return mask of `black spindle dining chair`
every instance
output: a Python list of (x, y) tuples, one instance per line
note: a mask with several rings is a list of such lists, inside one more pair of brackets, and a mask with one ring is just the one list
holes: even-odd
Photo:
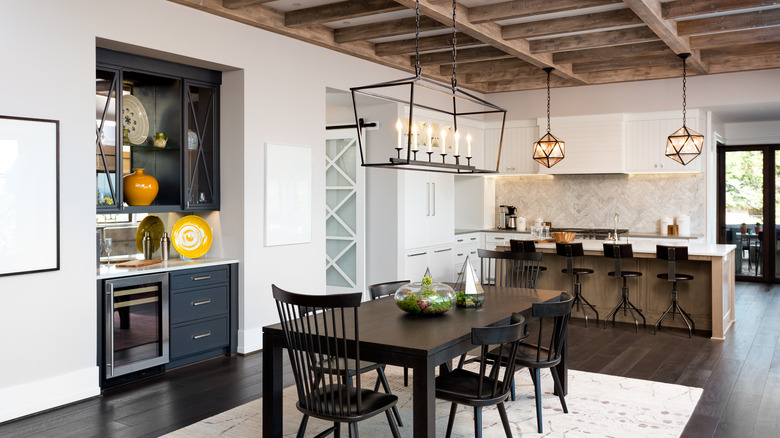
[[(397, 396), (361, 388), (361, 367), (358, 326), (358, 310), (362, 297), (361, 293), (330, 295), (305, 295), (289, 292), (272, 285), (272, 290), (286, 341), (298, 396), (297, 409), (304, 414), (297, 435), (303, 437), (309, 416), (334, 422), (334, 426), (317, 436), (324, 436), (332, 431), (339, 437), (341, 423), (348, 423), (351, 438), (358, 438), (357, 422), (385, 412), (394, 438), (400, 436), (392, 411), (398, 400)], [(354, 384), (347, 383), (349, 375), (355, 375)]]
[(539, 265), (542, 259), (542, 252), (527, 252), (523, 253), (507, 251), (499, 251), (478, 249), (478, 254), (480, 258), (482, 284), (507, 287), (535, 288), (539, 270)]
[[(394, 281), (375, 284), (369, 286), (370, 293), (373, 300), (388, 296), (392, 297), (399, 288), (404, 285), (410, 283), (409, 279), (408, 280)], [(404, 386), (408, 386), (408, 375), (409, 371), (408, 367), (404, 367)], [(399, 425), (403, 425), (399, 416), (397, 414), (397, 418)], [(378, 380), (374, 390), (378, 390), (378, 387), (380, 380)]]

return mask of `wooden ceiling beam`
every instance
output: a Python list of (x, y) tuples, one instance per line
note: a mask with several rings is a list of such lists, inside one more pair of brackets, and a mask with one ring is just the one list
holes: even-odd
[[(542, 72), (541, 68), (537, 67), (515, 58), (507, 58), (503, 59), (500, 59), (488, 61), (483, 61), (463, 63), (459, 63), (457, 67), (458, 74), (464, 74), (481, 73), (487, 71), (498, 71), (506, 69), (516, 69), (523, 68), (536, 69)], [(445, 75), (451, 74), (451, 65), (440, 67), (440, 75), (444, 76)]]
[(608, 59), (578, 63), (574, 63), (572, 67), (574, 72), (581, 73), (588, 73), (600, 71), (608, 71), (631, 68), (635, 68), (659, 66), (678, 65), (681, 63), (680, 58), (670, 51), (664, 55), (641, 56), (617, 58)]
[(481, 83), (501, 81), (520, 80), (524, 81), (542, 78), (546, 79), (546, 73), (537, 67), (532, 66), (521, 68), (514, 68), (492, 71), (485, 71), (477, 73), (464, 74), (464, 82), (468, 84), (475, 83)]
[[(415, 39), (406, 39), (402, 40), (379, 43), (375, 44), (375, 51), (376, 55), (381, 56), (415, 53)], [(427, 37), (421, 37), (419, 40), (419, 49), (421, 52), (445, 49), (452, 46), (452, 33), (447, 34)], [(457, 47), (465, 47), (482, 44), (482, 42), (472, 37), (461, 32), (457, 32)]]
[(700, 74), (707, 74), (706, 64), (701, 59), (699, 53), (693, 50), (687, 37), (678, 35), (675, 21), (664, 18), (662, 14), (662, 5), (660, 0), (623, 0), (648, 26), (663, 41), (677, 54), (689, 53), (690, 55), (686, 62), (690, 66), (691, 70)]
[(715, 61), (719, 58), (746, 56), (748, 57), (780, 53), (780, 42), (768, 42), (766, 43), (762, 43), (746, 45), (730, 46), (726, 47), (702, 50), (701, 53), (702, 57), (709, 62)]
[[(488, 60), (513, 57), (499, 49), (488, 46), (483, 47), (471, 48), (457, 51), (457, 62), (468, 62)], [(444, 64), (452, 66), (452, 51), (446, 51), (424, 54), (420, 54), (420, 65), (442, 65)], [(410, 56), (411, 65), (415, 64), (415, 56)], [(451, 75), (451, 66), (450, 68)]]
[[(338, 43), (334, 41), (333, 30), (322, 25), (316, 24), (298, 28), (291, 28), (284, 26), (284, 14), (266, 6), (256, 6), (238, 9), (229, 9), (223, 6), (222, 0), (170, 0), (170, 1), (228, 19), (296, 39), (312, 44), (400, 70), (410, 72), (414, 71), (410, 65), (408, 56), (402, 55), (379, 57), (374, 54), (374, 44), (364, 41), (359, 41), (347, 43)], [(432, 79), (449, 80), (446, 76), (438, 75), (438, 69), (425, 69), (425, 74)]]
[[(613, 71), (601, 71), (589, 73), (589, 81), (594, 84), (602, 84), (660, 79), (671, 78), (682, 78), (682, 69), (681, 62), (678, 58), (678, 63), (675, 65), (670, 65), (617, 70)], [(688, 76), (695, 76), (695, 73), (688, 71)]]
[(743, 9), (775, 5), (780, 4), (778, 1), (754, 0), (677, 0), (664, 3), (662, 7), (662, 17), (665, 19), (674, 19), (691, 17), (700, 15), (731, 11)]
[(650, 42), (646, 42), (599, 48), (557, 52), (553, 54), (553, 59), (556, 64), (595, 61), (616, 58), (639, 56), (657, 55), (661, 54), (674, 53), (663, 41), (654, 41)]
[(737, 72), (751, 70), (774, 69), (780, 68), (780, 53), (774, 53), (765, 55), (747, 56), (740, 55), (731, 57), (720, 57), (711, 61), (710, 66), (710, 73), (722, 73)]
[(312, 7), (290, 11), (285, 13), (285, 25), (289, 27), (302, 26), (323, 23), (340, 20), (345, 20), (377, 14), (405, 10), (406, 8), (392, 0), (373, 0), (351, 1), (352, 0)]
[[(547, 84), (547, 77), (545, 73), (544, 75), (537, 78), (526, 78), (521, 81), (509, 80), (502, 80), (485, 83), (488, 93), (508, 92), (517, 91), (521, 91), (537, 89), (545, 89)], [(575, 86), (579, 84), (561, 77), (551, 76), (550, 81), (551, 88), (557, 88)], [(540, 115), (544, 112), (544, 107), (540, 107)]]
[[(457, 7), (456, 20), (457, 29), (494, 47), (531, 64), (541, 67), (555, 67), (554, 74), (574, 81), (581, 84), (585, 83), (582, 77), (571, 73), (569, 65), (553, 65), (551, 54), (536, 54), (531, 52), (528, 41), (523, 39), (507, 40), (501, 36), (501, 27), (495, 23), (488, 23), (476, 24), (469, 21), (470, 9), (462, 6)], [(452, 24), (452, 10), (451, 5), (440, 5), (434, 4), (429, 0), (418, 0), (421, 13), (442, 23)], [(395, 0), (408, 7), (414, 7), (416, 0)], [(580, 0), (570, 0), (575, 2)]]
[(682, 21), (677, 22), (677, 29), (678, 35), (684, 36), (714, 33), (767, 27), (780, 25), (780, 8), (775, 9), (763, 10), (745, 13)]
[(631, 9), (622, 9), (622, 10), (594, 13), (562, 18), (506, 25), (502, 27), (502, 36), (506, 39), (526, 38), (567, 33), (603, 29), (644, 23)]
[(697, 50), (733, 46), (780, 41), (780, 28), (774, 27), (764, 28), (741, 31), (696, 36), (690, 37), (692, 48)]
[(623, 0), (524, 0), (520, 1), (510, 1), (488, 5), (474, 7), (470, 8), (469, 20), (473, 23), (481, 23), (518, 18), (542, 14), (575, 10), (579, 9), (620, 3)]
[(232, 9), (236, 9), (244, 7), (258, 5), (271, 2), (276, 0), (222, 0), (222, 3), (225, 8)]
[(658, 37), (649, 27), (639, 27), (619, 30), (589, 33), (560, 37), (534, 40), (529, 42), (532, 53), (574, 50), (589, 48), (593, 48), (652, 41), (658, 40)]
[[(334, 42), (342, 43), (367, 40), (386, 37), (390, 37), (415, 33), (416, 25), (416, 21), (415, 17), (347, 27), (333, 30)], [(442, 29), (448, 27), (439, 21), (421, 15), (419, 22), (419, 31), (423, 32)]]

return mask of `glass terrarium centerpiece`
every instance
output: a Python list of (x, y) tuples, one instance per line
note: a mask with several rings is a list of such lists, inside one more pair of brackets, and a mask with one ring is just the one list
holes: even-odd
[(467, 308), (481, 307), (485, 298), (485, 294), (481, 284), (472, 264), (467, 256), (457, 280), (455, 286), (457, 306)]
[(443, 313), (450, 309), (455, 302), (455, 295), (453, 289), (446, 284), (434, 282), (428, 269), (421, 282), (414, 282), (401, 286), (395, 293), (394, 298), (397, 306), (401, 309), (409, 313), (417, 315), (434, 315)]

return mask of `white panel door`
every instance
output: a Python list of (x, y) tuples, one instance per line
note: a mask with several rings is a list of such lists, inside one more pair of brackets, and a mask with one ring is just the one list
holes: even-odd
[(402, 275), (403, 279), (407, 279), (413, 282), (421, 282), (425, 272), (429, 265), (428, 250), (421, 249), (417, 250), (407, 251), (404, 256), (404, 271)]
[(436, 282), (455, 282), (454, 257), (454, 250), (452, 245), (449, 246), (432, 248), (429, 252), (428, 259), (431, 274)]
[(430, 242), (430, 219), (434, 209), (432, 192), (433, 188), (428, 172), (403, 171), (403, 197), (399, 202), (403, 202), (404, 218), (404, 248), (416, 248), (427, 247)]
[(326, 202), (326, 292), (333, 293), (365, 292), (365, 263), (364, 259), (365, 245), (364, 169), (360, 164), (356, 129), (344, 129), (342, 130), (328, 130), (326, 134), (326, 178), (325, 182)]
[(450, 174), (436, 173), (424, 173), (428, 176), (430, 183), (430, 202), (431, 208), (429, 234), (429, 245), (433, 246), (440, 245), (452, 245), (454, 241), (454, 213), (455, 209), (454, 202), (454, 175)]

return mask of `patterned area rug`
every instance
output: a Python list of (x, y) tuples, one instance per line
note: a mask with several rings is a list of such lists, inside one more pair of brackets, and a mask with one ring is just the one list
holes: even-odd
[[(536, 417), (532, 383), (528, 371), (522, 368), (516, 375), (517, 400), (505, 402), (514, 437), (540, 436), (553, 437), (653, 437), (679, 437), (702, 394), (703, 389), (699, 388), (569, 370), (569, 393), (566, 397), (569, 413), (564, 414), (557, 396), (553, 395), (553, 385), (551, 376), (542, 371), (543, 394), (542, 398), (544, 435), (536, 433)], [(261, 436), (262, 398), (165, 435), (172, 438), (240, 437)], [(402, 368), (388, 367), (386, 372), (391, 388), (399, 398), (398, 405), (404, 424), (400, 429), (402, 436), (411, 437), (412, 413), (411, 386), (403, 387)], [(295, 406), (296, 398), (294, 386), (284, 390), (284, 437), (295, 436), (301, 417)], [(360, 435), (366, 437), (390, 437), (391, 433), (385, 415), (380, 415), (359, 423)], [(474, 437), (473, 408), (461, 406), (456, 416), (453, 437)], [(497, 410), (493, 407), (483, 409), (483, 437), (503, 437), (504, 433)], [(436, 400), (436, 434), (444, 436), (450, 404)], [(316, 419), (310, 419), (306, 435), (312, 436), (331, 425)], [(363, 381), (365, 387), (373, 386), (373, 375)], [(346, 435), (346, 427), (342, 427), (342, 434)]]

